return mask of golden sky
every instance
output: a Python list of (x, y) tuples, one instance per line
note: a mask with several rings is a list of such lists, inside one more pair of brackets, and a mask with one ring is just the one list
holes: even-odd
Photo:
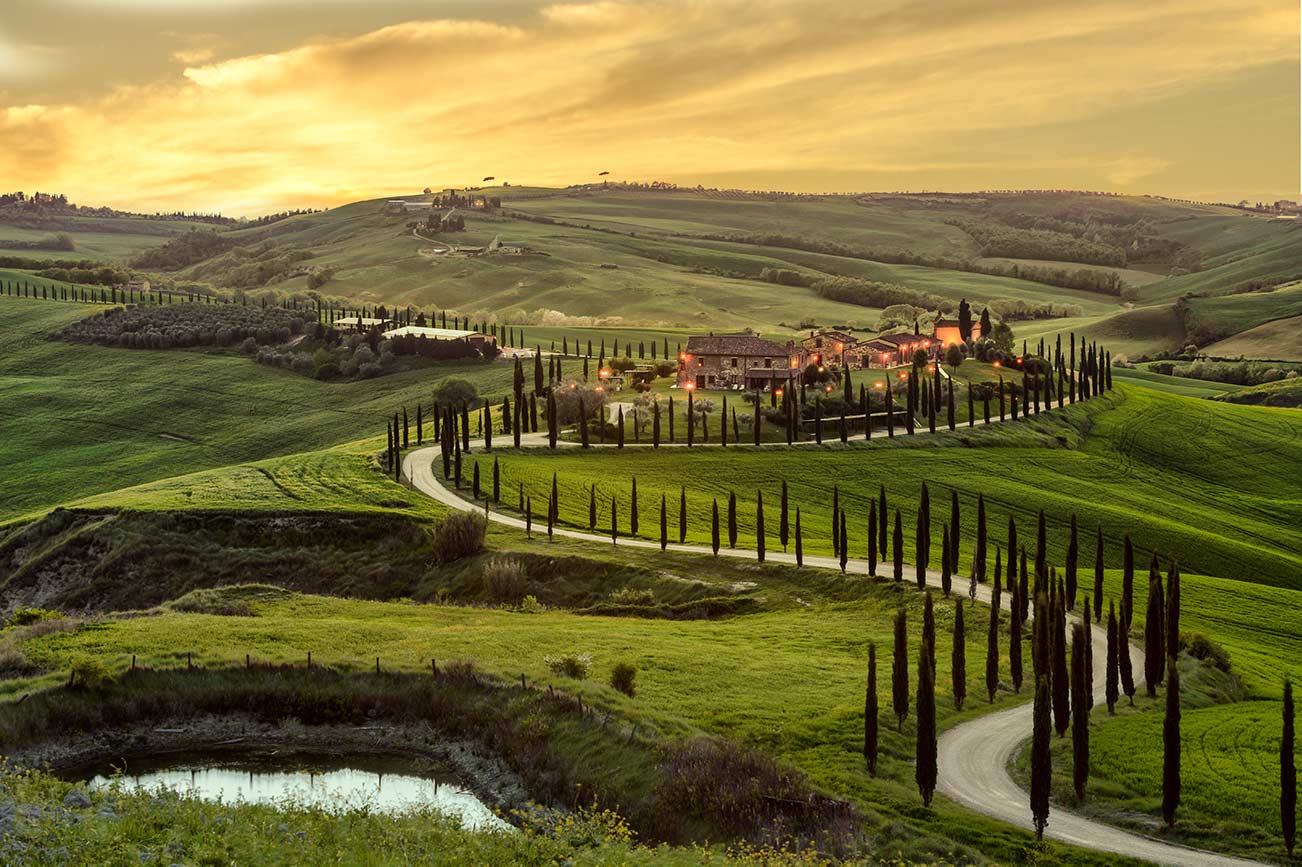
[(324, 206), (495, 176), (516, 184), (586, 182), (607, 169), (612, 179), (676, 181), (680, 184), (817, 191), (1025, 188), (1103, 189), (1213, 200), (1297, 197), (1299, 184), (1299, 6), (1297, 0), (855, 0), (672, 0), (541, 3), (522, 0), (0, 0), (0, 187), (65, 192), (78, 203), (255, 214), (297, 206)]

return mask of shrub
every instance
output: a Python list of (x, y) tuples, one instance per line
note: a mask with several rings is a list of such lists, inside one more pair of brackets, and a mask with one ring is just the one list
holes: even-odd
[(472, 405), (478, 398), (478, 390), (473, 382), (459, 377), (450, 377), (441, 381), (433, 390), (433, 397), (440, 405), (449, 406)]
[(620, 662), (615, 665), (611, 672), (610, 685), (616, 690), (630, 697), (635, 697), (635, 687), (636, 667), (630, 663)]
[(104, 662), (97, 657), (87, 654), (83, 654), (72, 660), (68, 687), (88, 689), (96, 687), (106, 680), (110, 679), (110, 671)]
[(177, 612), (204, 614), (223, 616), (237, 616), (252, 617), (254, 613), (249, 604), (244, 600), (232, 598), (221, 588), (202, 588), (190, 592), (165, 606)]
[(654, 592), (650, 590), (630, 588), (625, 587), (615, 591), (609, 595), (608, 602), (617, 605), (630, 605), (647, 606), (655, 604), (656, 600)]
[(524, 595), (527, 583), (527, 572), (521, 561), (508, 557), (497, 557), (485, 565), (483, 572), (484, 591), (489, 598), (501, 604), (515, 605)]
[(28, 676), (40, 672), (39, 667), (30, 662), (26, 655), (20, 647), (14, 644), (0, 645), (0, 679), (14, 678)]
[(432, 550), (435, 563), (446, 564), (477, 553), (483, 549), (487, 524), (484, 518), (476, 513), (460, 513), (446, 517), (437, 524), (432, 532)]
[(4, 624), (6, 627), (25, 626), (41, 621), (60, 619), (64, 617), (63, 613), (57, 610), (29, 607), (17, 609)]
[(536, 596), (530, 594), (525, 596), (519, 605), (517, 610), (521, 613), (530, 614), (543, 613), (546, 609), (544, 605), (540, 603)]
[(555, 674), (577, 679), (586, 679), (592, 665), (590, 655), (583, 653), (569, 653), (556, 656), (546, 655), (543, 660), (550, 670)]
[(1231, 660), (1228, 651), (1212, 640), (1206, 634), (1195, 632), (1182, 632), (1180, 636), (1180, 647), (1192, 657), (1206, 662), (1221, 671), (1229, 673), (1231, 669)]

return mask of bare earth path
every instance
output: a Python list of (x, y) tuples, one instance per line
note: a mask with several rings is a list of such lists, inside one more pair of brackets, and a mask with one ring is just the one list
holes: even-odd
[[(1032, 733), (1032, 707), (1029, 702), (959, 724), (943, 733), (938, 741), (938, 791), (975, 812), (1033, 831), (1028, 794), (1016, 784), (1007, 770), (1013, 755)], [(1045, 836), (1084, 848), (1173, 865), (1244, 865), (1257, 863), (1161, 842), (1073, 814), (1055, 806), (1051, 811)], [(426, 447), (409, 452), (403, 460), (403, 474), (417, 490), (456, 510), (485, 512), (484, 508), (443, 485), (433, 468), (441, 460), (438, 447)], [(608, 535), (557, 527), (553, 531), (561, 537), (596, 543), (658, 550), (658, 541), (620, 537), (614, 544)], [(1096, 624), (1091, 632), (1096, 695), (1102, 702), (1106, 669), (1106, 632)], [(522, 530), (527, 526), (522, 518), (489, 510), (486, 516), (496, 523)], [(803, 558), (808, 566), (835, 570), (841, 568), (838, 558), (810, 555)], [(701, 545), (669, 544), (669, 551), (711, 555), (711, 549)], [(756, 558), (753, 550), (721, 548), (718, 555), (748, 560)], [(849, 559), (847, 573), (867, 575), (867, 560)], [(546, 447), (546, 434), (522, 437), (522, 447)], [(766, 561), (795, 564), (794, 554), (768, 552)], [(977, 598), (988, 604), (992, 598), (989, 584), (977, 586)], [(1134, 670), (1143, 671), (1143, 652), (1131, 646)], [(940, 572), (928, 571), (927, 585), (938, 588), (942, 585)], [(968, 582), (956, 578), (955, 591), (962, 594)], [(1006, 592), (1000, 601), (1006, 610), (1009, 600)]]

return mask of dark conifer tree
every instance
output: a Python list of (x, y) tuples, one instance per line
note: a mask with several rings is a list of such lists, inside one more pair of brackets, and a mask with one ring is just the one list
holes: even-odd
[(660, 508), (660, 520), (659, 524), (660, 536), (660, 546), (662, 551), (666, 550), (668, 542), (667, 503), (665, 494), (662, 493)]
[(966, 697), (966, 658), (964, 612), (962, 598), (956, 602), (951, 659), (952, 687), (956, 711), (961, 711)]
[(617, 448), (622, 449), (625, 444), (625, 422), (622, 404), (620, 405), (617, 414), (617, 433), (616, 440)]
[(617, 544), (618, 533), (617, 510), (617, 499), (612, 495), (610, 507), (611, 511), (611, 536), (613, 544)]
[(897, 582), (902, 581), (904, 559), (903, 554), (903, 537), (902, 522), (900, 512), (896, 508), (893, 535), (893, 577)]
[(1181, 728), (1180, 681), (1175, 657), (1171, 656), (1166, 659), (1167, 675), (1167, 689), (1165, 715), (1163, 726), (1164, 755), (1163, 760), (1163, 791), (1162, 806), (1163, 816), (1168, 828), (1174, 826), (1181, 797)]
[(679, 511), (679, 544), (684, 543), (687, 533), (688, 520), (687, 513), (687, 500), (684, 486), (680, 486)]
[(1067, 652), (1068, 644), (1065, 621), (1065, 599), (1059, 593), (1050, 606), (1053, 632), (1052, 639), (1052, 661), (1051, 686), (1053, 697), (1053, 712), (1055, 729), (1060, 737), (1064, 735), (1070, 723), (1071, 710), (1070, 699), (1070, 685)]
[(916, 554), (915, 558), (916, 572), (916, 583), (919, 588), (924, 588), (926, 584), (926, 572), (929, 566), (930, 542), (930, 513), (928, 488), (924, 480), (922, 485), (915, 531)]
[[(556, 399), (554, 393), (550, 392), (547, 397), (546, 411), (548, 430), (548, 444), (550, 449), (556, 449), (558, 437), (560, 427)], [(518, 425), (515, 433), (517, 447), (518, 445)]]
[(1150, 697), (1156, 697), (1157, 687), (1162, 681), (1166, 655), (1165, 615), (1162, 583), (1154, 555), (1149, 578), (1149, 587), (1144, 636), (1145, 640), (1145, 683), (1147, 692)]
[(637, 536), (639, 528), (639, 513), (636, 476), (635, 475), (632, 479), (630, 506), (630, 536)]
[(1089, 716), (1090, 706), (1087, 685), (1089, 675), (1087, 661), (1090, 654), (1090, 644), (1084, 624), (1076, 623), (1072, 631), (1071, 686), (1073, 751), (1073, 783), (1077, 799), (1084, 800), (1089, 771)]
[[(1012, 592), (1017, 579), (1016, 562), (1016, 554), (1018, 550), (1016, 525), (1014, 516), (1009, 514), (1007, 547), (1010, 553), (1007, 569), (1007, 589)], [(998, 574), (995, 579), (998, 580)]]
[(1127, 696), (1129, 704), (1133, 706), (1133, 697), (1136, 691), (1136, 686), (1134, 680), (1129, 640), (1119, 613), (1118, 614), (1118, 671), (1122, 692)]
[(907, 616), (904, 608), (899, 608), (895, 614), (894, 627), (893, 689), (893, 709), (897, 719), (897, 730), (902, 731), (903, 722), (907, 718), (909, 697), (908, 690), (907, 639)]
[(727, 521), (728, 543), (729, 548), (735, 548), (738, 536), (737, 511), (735, 492), (730, 491), (727, 508)]
[(756, 542), (757, 560), (762, 563), (765, 559), (765, 533), (762, 491), (757, 491), (756, 520)]
[(1023, 622), (1018, 613), (1021, 607), (1020, 596), (1020, 588), (1014, 582), (1010, 605), (1009, 671), (1011, 682), (1015, 692), (1020, 693), (1023, 677), (1023, 663), (1022, 644)]
[[(955, 397), (953, 380), (952, 376), (948, 381), (947, 414), (947, 423), (949, 430), (953, 431), (956, 427), (955, 410)], [(969, 410), (971, 400), (969, 394)]]
[(948, 525), (942, 525), (942, 566), (941, 585), (943, 594), (948, 597), (951, 591), (952, 579), (950, 568), (951, 557), (950, 550), (950, 537)]
[(494, 503), (500, 503), (500, 469), (498, 460), (495, 456), (493, 464), (492, 481), (492, 498)]
[(878, 753), (878, 722), (879, 714), (877, 690), (876, 644), (870, 642), (869, 649), (867, 686), (865, 692), (864, 731), (864, 755), (870, 776), (876, 776)]
[(1282, 728), (1280, 744), (1280, 795), (1281, 827), (1287, 853), (1292, 856), (1296, 838), (1297, 791), (1297, 776), (1295, 760), (1294, 730), (1295, 719), (1292, 683), (1287, 677), (1284, 682), (1282, 710)]
[(937, 752), (934, 659), (925, 645), (920, 654), (918, 668), (917, 715), (918, 716), (915, 757), (915, 777), (924, 806), (929, 807), (934, 793), (937, 777)]
[[(987, 520), (983, 494), (979, 492), (977, 508), (977, 526), (974, 558), (976, 578), (980, 582), (986, 581), (987, 575), (986, 571), (988, 543)], [(1000, 581), (999, 569), (996, 565), (994, 586), (997, 592)]]
[(595, 484), (590, 485), (589, 514), (589, 530), (595, 530), (597, 519), (597, 510), (595, 494)]
[(1020, 552), (1020, 572), (1018, 598), (1020, 607), (1019, 618), (1021, 622), (1025, 623), (1029, 615), (1029, 607), (1034, 596), (1030, 591), (1029, 587), (1026, 549), (1023, 545)]
[(959, 555), (958, 557), (960, 534), (960, 507), (957, 490), (952, 488), (951, 493), (950, 526), (949, 525), (951, 545), (950, 550), (950, 565), (951, 573), (959, 574)]
[(652, 440), (653, 448), (657, 449), (660, 447), (661, 433), (661, 411), (659, 402), (652, 403)]
[(481, 483), (479, 463), (476, 460), (472, 467), (472, 498), (476, 500), (480, 497), (481, 491)]
[(848, 559), (848, 549), (847, 526), (846, 515), (843, 509), (840, 515), (839, 540), (839, 562), (841, 571), (844, 575), (847, 569)]
[(800, 508), (797, 506), (795, 518), (795, 553), (796, 563), (798, 567), (803, 566), (803, 543), (801, 523), (801, 515)]
[(878, 548), (881, 554), (884, 560), (887, 550), (887, 525), (888, 519), (886, 490), (884, 484), (881, 484), (879, 488), (878, 505), (879, 534), (878, 541)]
[(1037, 839), (1042, 839), (1044, 829), (1048, 822), (1050, 793), (1052, 777), (1050, 745), (1051, 726), (1050, 713), (1050, 688), (1048, 676), (1037, 676), (1033, 712), (1033, 730), (1031, 764), (1031, 808)]
[(1107, 624), (1107, 645), (1105, 687), (1105, 699), (1109, 714), (1115, 714), (1115, 706), (1119, 696), (1119, 642), (1120, 638), (1115, 608), (1115, 603), (1110, 603)]
[(712, 513), (711, 542), (714, 555), (717, 556), (720, 548), (720, 528), (719, 511), (717, 497), (712, 502)]
[(935, 650), (936, 642), (936, 628), (934, 606), (931, 592), (927, 591), (924, 596), (923, 626), (921, 640), (922, 644), (926, 649), (934, 667), (936, 656)]
[(833, 489), (831, 524), (831, 538), (833, 554), (835, 555), (839, 553), (839, 525), (840, 517), (839, 494), (839, 488), (835, 483)]

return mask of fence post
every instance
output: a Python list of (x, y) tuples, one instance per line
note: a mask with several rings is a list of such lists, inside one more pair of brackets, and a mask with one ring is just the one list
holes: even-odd
[(192, 670), (192, 653), (187, 651), (187, 670)]
[(380, 665), (380, 657), (376, 656), (376, 675), (380, 674), (381, 670)]
[(312, 665), (312, 653), (310, 650), (307, 654), (307, 668), (311, 669)]
[(522, 690), (527, 689), (525, 675), (522, 673), (520, 677), (521, 686)]
[(131, 660), (131, 672), (135, 673), (136, 667), (136, 656), (137, 655), (133, 654)]
[(438, 677), (438, 670), (437, 666), (436, 659), (432, 658), (431, 663), (432, 674), (434, 677)]
[(250, 654), (246, 653), (246, 669), (251, 669), (251, 663)]

